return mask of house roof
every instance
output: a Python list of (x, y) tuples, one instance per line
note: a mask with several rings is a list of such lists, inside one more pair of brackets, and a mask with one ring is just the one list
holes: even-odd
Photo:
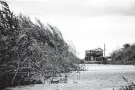
[(86, 53), (89, 53), (91, 51), (103, 51), (103, 49), (99, 48), (91, 50), (86, 50)]
[(95, 49), (92, 50), (94, 51), (103, 51), (103, 49), (99, 48)]

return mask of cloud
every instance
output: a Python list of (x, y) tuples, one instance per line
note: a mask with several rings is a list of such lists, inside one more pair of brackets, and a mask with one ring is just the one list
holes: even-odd
[[(107, 53), (109, 53), (113, 51), (118, 45), (118, 47), (124, 44), (125, 43), (131, 43), (135, 41), (135, 9), (134, 11), (135, 5), (135, 0), (8, 0), (8, 2), (12, 10), (16, 12), (20, 12), (31, 17), (37, 17), (44, 23), (48, 22), (50, 24), (55, 26), (60, 29), (66, 41), (67, 40), (72, 40), (78, 52), (83, 59), (85, 50), (90, 49), (96, 48), (100, 47), (103, 48), (103, 44), (106, 43), (107, 49)], [(97, 17), (94, 16), (99, 16)]]
[(12, 1), (14, 0), (8, 0), (8, 1), (13, 9), (16, 11), (21, 12), (23, 12), (27, 14), (35, 15), (54, 14), (74, 15), (77, 16), (96, 16), (109, 14), (110, 15), (135, 15), (135, 0), (22, 0), (16, 1), (18, 0)]

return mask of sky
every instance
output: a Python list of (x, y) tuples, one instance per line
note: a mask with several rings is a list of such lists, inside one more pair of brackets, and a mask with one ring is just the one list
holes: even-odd
[(106, 56), (109, 56), (114, 50), (122, 47), (124, 43), (129, 43), (131, 44), (135, 42), (135, 0), (6, 0), (10, 7), (12, 11), (17, 14), (21, 13), (32, 18), (30, 19), (34, 20), (35, 16), (45, 24), (48, 23), (53, 26), (56, 26), (62, 33), (65, 40), (73, 46), (73, 44), (77, 52), (77, 54), (80, 58), (84, 58), (85, 56), (85, 50), (89, 50), (97, 48), (103, 48), (105, 43), (106, 49)]

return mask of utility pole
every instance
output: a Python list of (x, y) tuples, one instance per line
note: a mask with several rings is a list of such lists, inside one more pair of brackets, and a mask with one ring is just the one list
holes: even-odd
[(105, 52), (106, 48), (105, 47), (105, 43), (104, 46), (104, 58), (105, 56)]

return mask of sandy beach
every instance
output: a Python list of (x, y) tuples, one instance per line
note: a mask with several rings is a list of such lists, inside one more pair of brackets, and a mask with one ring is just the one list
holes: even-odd
[[(131, 65), (105, 65), (99, 64), (101, 65), (94, 64), (90, 64), (92, 65), (87, 64), (85, 66), (87, 70), (88, 71), (81, 71), (80, 73), (74, 72), (72, 73), (68, 79), (68, 83), (66, 84), (60, 84), (62, 83), (56, 84), (43, 84), (39, 85), (21, 86), (13, 88), (9, 88), (12, 90), (114, 90), (112, 89), (117, 90), (121, 87), (130, 84), (132, 82), (134, 82), (135, 84), (135, 66)], [(127, 79), (125, 81), (123, 78), (123, 77)]]

